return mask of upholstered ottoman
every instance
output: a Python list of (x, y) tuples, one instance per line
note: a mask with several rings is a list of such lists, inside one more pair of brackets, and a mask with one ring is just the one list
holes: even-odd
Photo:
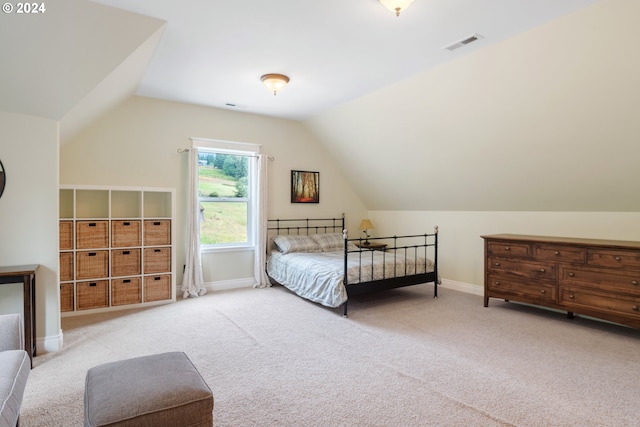
[(213, 397), (210, 389), (188, 357), (183, 352), (170, 352), (124, 360), (100, 365), (89, 369), (86, 376), (84, 403), (84, 426), (94, 426), (213, 426)]

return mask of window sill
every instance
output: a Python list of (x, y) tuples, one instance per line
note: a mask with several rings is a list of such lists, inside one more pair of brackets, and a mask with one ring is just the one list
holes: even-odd
[(201, 248), (201, 254), (208, 253), (215, 253), (234, 252), (253, 251), (255, 250), (254, 246), (250, 245), (228, 245), (230, 246), (209, 247), (205, 248)]

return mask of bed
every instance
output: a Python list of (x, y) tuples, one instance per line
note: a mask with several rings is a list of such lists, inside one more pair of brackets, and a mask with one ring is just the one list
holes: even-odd
[(438, 240), (438, 228), (431, 234), (424, 234), (368, 238), (349, 238), (345, 226), (344, 214), (341, 218), (313, 219), (278, 219), (268, 220), (268, 231), (269, 243), (266, 269), (271, 283), (281, 285), (304, 298), (331, 308), (343, 307), (343, 316), (347, 316), (348, 301), (350, 297), (390, 289), (425, 283), (434, 283), (434, 298), (437, 298), (438, 276), (437, 262)]

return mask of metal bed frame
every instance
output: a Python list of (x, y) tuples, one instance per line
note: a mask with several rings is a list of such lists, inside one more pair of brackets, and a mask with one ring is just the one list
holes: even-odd
[[(363, 257), (369, 256), (373, 259), (375, 249), (367, 248), (363, 238), (349, 238), (345, 225), (345, 217), (343, 213), (340, 218), (284, 219), (276, 219), (268, 220), (267, 229), (268, 235), (290, 234), (305, 235), (329, 233), (342, 233), (344, 240), (344, 284), (347, 294), (347, 301), (343, 303), (343, 316), (347, 318), (348, 301), (350, 297), (397, 288), (420, 284), (434, 282), (434, 298), (438, 298), (437, 289), (439, 284), (438, 265), (438, 226), (434, 227), (434, 233), (430, 234), (406, 235), (399, 236), (368, 238), (367, 241), (376, 241), (387, 244), (383, 252), (383, 259), (400, 255), (407, 255), (413, 253), (414, 257), (421, 256), (428, 258), (429, 248), (432, 248), (434, 266), (433, 271), (414, 274), (408, 274), (406, 260), (403, 273), (394, 266), (394, 272), (386, 272), (383, 267), (383, 279), (362, 282), (352, 285), (348, 284), (347, 270), (348, 260), (358, 256), (358, 274), (360, 278), (363, 270), (362, 263)], [(349, 243), (357, 244), (356, 249), (351, 249)], [(275, 284), (280, 284), (270, 277), (270, 281)]]

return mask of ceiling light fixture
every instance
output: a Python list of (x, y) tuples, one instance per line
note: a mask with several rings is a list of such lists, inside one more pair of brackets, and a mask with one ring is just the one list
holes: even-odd
[(414, 0), (379, 0), (385, 7), (396, 14), (396, 16), (399, 16), (401, 11), (403, 11), (407, 9)]
[(274, 96), (278, 93), (277, 92), (283, 89), (289, 81), (289, 77), (285, 76), (286, 75), (270, 73), (261, 76), (261, 80), (269, 91), (273, 92)]

